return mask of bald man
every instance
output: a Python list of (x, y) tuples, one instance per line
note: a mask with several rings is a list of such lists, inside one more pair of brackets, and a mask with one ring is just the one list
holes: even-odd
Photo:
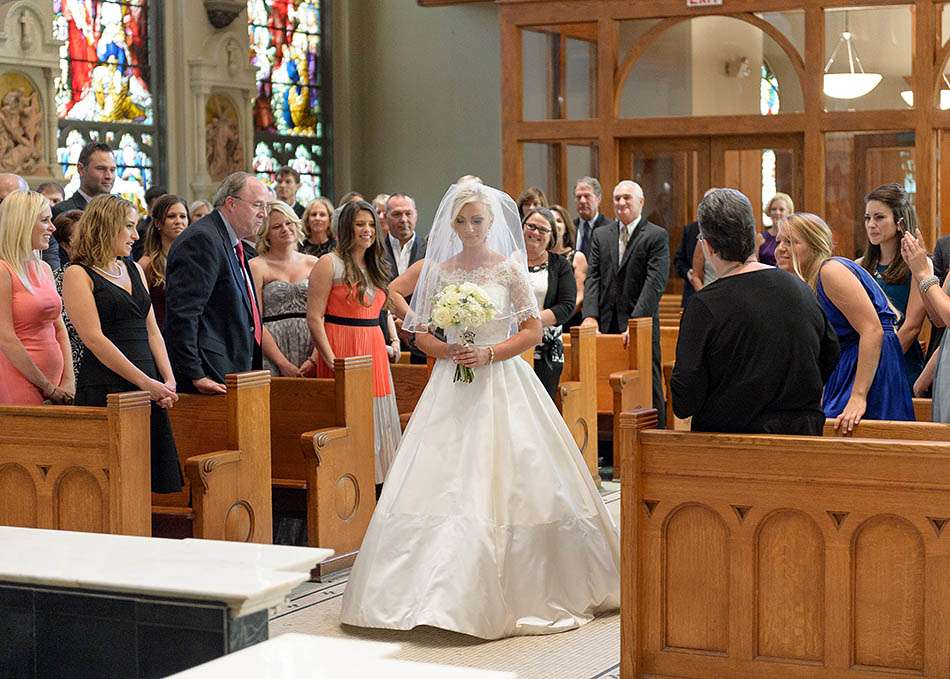
[(20, 176), (12, 173), (2, 173), (0, 176), (0, 203), (11, 193), (18, 190), (29, 190), (27, 182)]
[(582, 326), (593, 326), (603, 333), (626, 333), (628, 318), (653, 317), (653, 407), (657, 408), (660, 428), (665, 426), (665, 411), (662, 390), (662, 380), (659, 335), (659, 302), (667, 283), (669, 272), (669, 238), (665, 229), (642, 218), (644, 199), (642, 188), (633, 181), (623, 180), (613, 190), (613, 204), (617, 220), (592, 231), (588, 273), (585, 283)]

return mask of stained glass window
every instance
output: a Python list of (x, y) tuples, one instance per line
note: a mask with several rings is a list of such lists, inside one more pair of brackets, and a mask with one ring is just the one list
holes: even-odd
[(779, 93), (779, 85), (778, 80), (768, 63), (763, 60), (761, 69), (760, 80), (760, 111), (762, 115), (774, 115), (779, 113), (780, 104)]
[(319, 0), (248, 0), (250, 60), (256, 72), (258, 93), (254, 103), (255, 147), (253, 170), (270, 186), (274, 186), (276, 169), (286, 164), (294, 168), (301, 174), (301, 186), (296, 199), (305, 204), (330, 188), (327, 184), (328, 154), (327, 75), (325, 71), (327, 47), (324, 41), (327, 2)]
[(59, 76), (56, 81), (55, 99), (59, 118), (59, 139), (57, 156), (67, 181), (66, 195), (70, 196), (79, 185), (76, 163), (82, 145), (91, 140), (103, 140), (114, 148), (117, 166), (117, 178), (114, 192), (128, 197), (144, 210), (144, 191), (152, 182), (160, 160), (153, 139), (156, 129), (155, 89), (156, 80), (151, 58), (155, 37), (153, 27), (160, 23), (154, 15), (159, 9), (147, 0), (53, 0), (53, 38), (62, 41)]

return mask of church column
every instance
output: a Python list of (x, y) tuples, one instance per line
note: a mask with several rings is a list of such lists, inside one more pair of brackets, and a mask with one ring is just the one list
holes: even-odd
[(56, 161), (57, 135), (57, 119), (54, 78), (58, 74), (60, 43), (53, 39), (53, 16), (51, 3), (7, 3), (0, 7), (0, 172), (13, 172), (25, 177), (32, 185), (52, 179), (63, 179)]

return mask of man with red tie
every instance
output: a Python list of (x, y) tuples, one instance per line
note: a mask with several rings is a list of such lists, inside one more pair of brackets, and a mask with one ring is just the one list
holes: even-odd
[(224, 375), (261, 368), (261, 314), (242, 239), (255, 239), (265, 220), (269, 191), (261, 181), (249, 173), (237, 172), (228, 176), (217, 190), (213, 200), (214, 210), (192, 225), (176, 238), (168, 254), (166, 270), (166, 341), (179, 390), (211, 394), (224, 392)]

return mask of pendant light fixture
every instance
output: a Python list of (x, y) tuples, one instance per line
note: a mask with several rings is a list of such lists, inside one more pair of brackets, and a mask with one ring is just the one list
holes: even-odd
[[(939, 105), (940, 110), (946, 110), (950, 109), (950, 82), (945, 74), (943, 74), (943, 79), (944, 87), (940, 88)], [(908, 89), (900, 92), (900, 96), (908, 106), (913, 107), (914, 105), (914, 95), (913, 90)]]
[[(859, 98), (871, 92), (882, 80), (882, 75), (878, 73), (865, 73), (853, 41), (853, 34), (850, 32), (848, 14), (846, 10), (845, 15), (845, 29), (840, 35), (839, 40), (824, 69), (823, 84), (823, 93), (831, 98), (848, 100)], [(828, 73), (831, 67), (843, 44), (847, 52), (849, 71), (840, 73)]]

